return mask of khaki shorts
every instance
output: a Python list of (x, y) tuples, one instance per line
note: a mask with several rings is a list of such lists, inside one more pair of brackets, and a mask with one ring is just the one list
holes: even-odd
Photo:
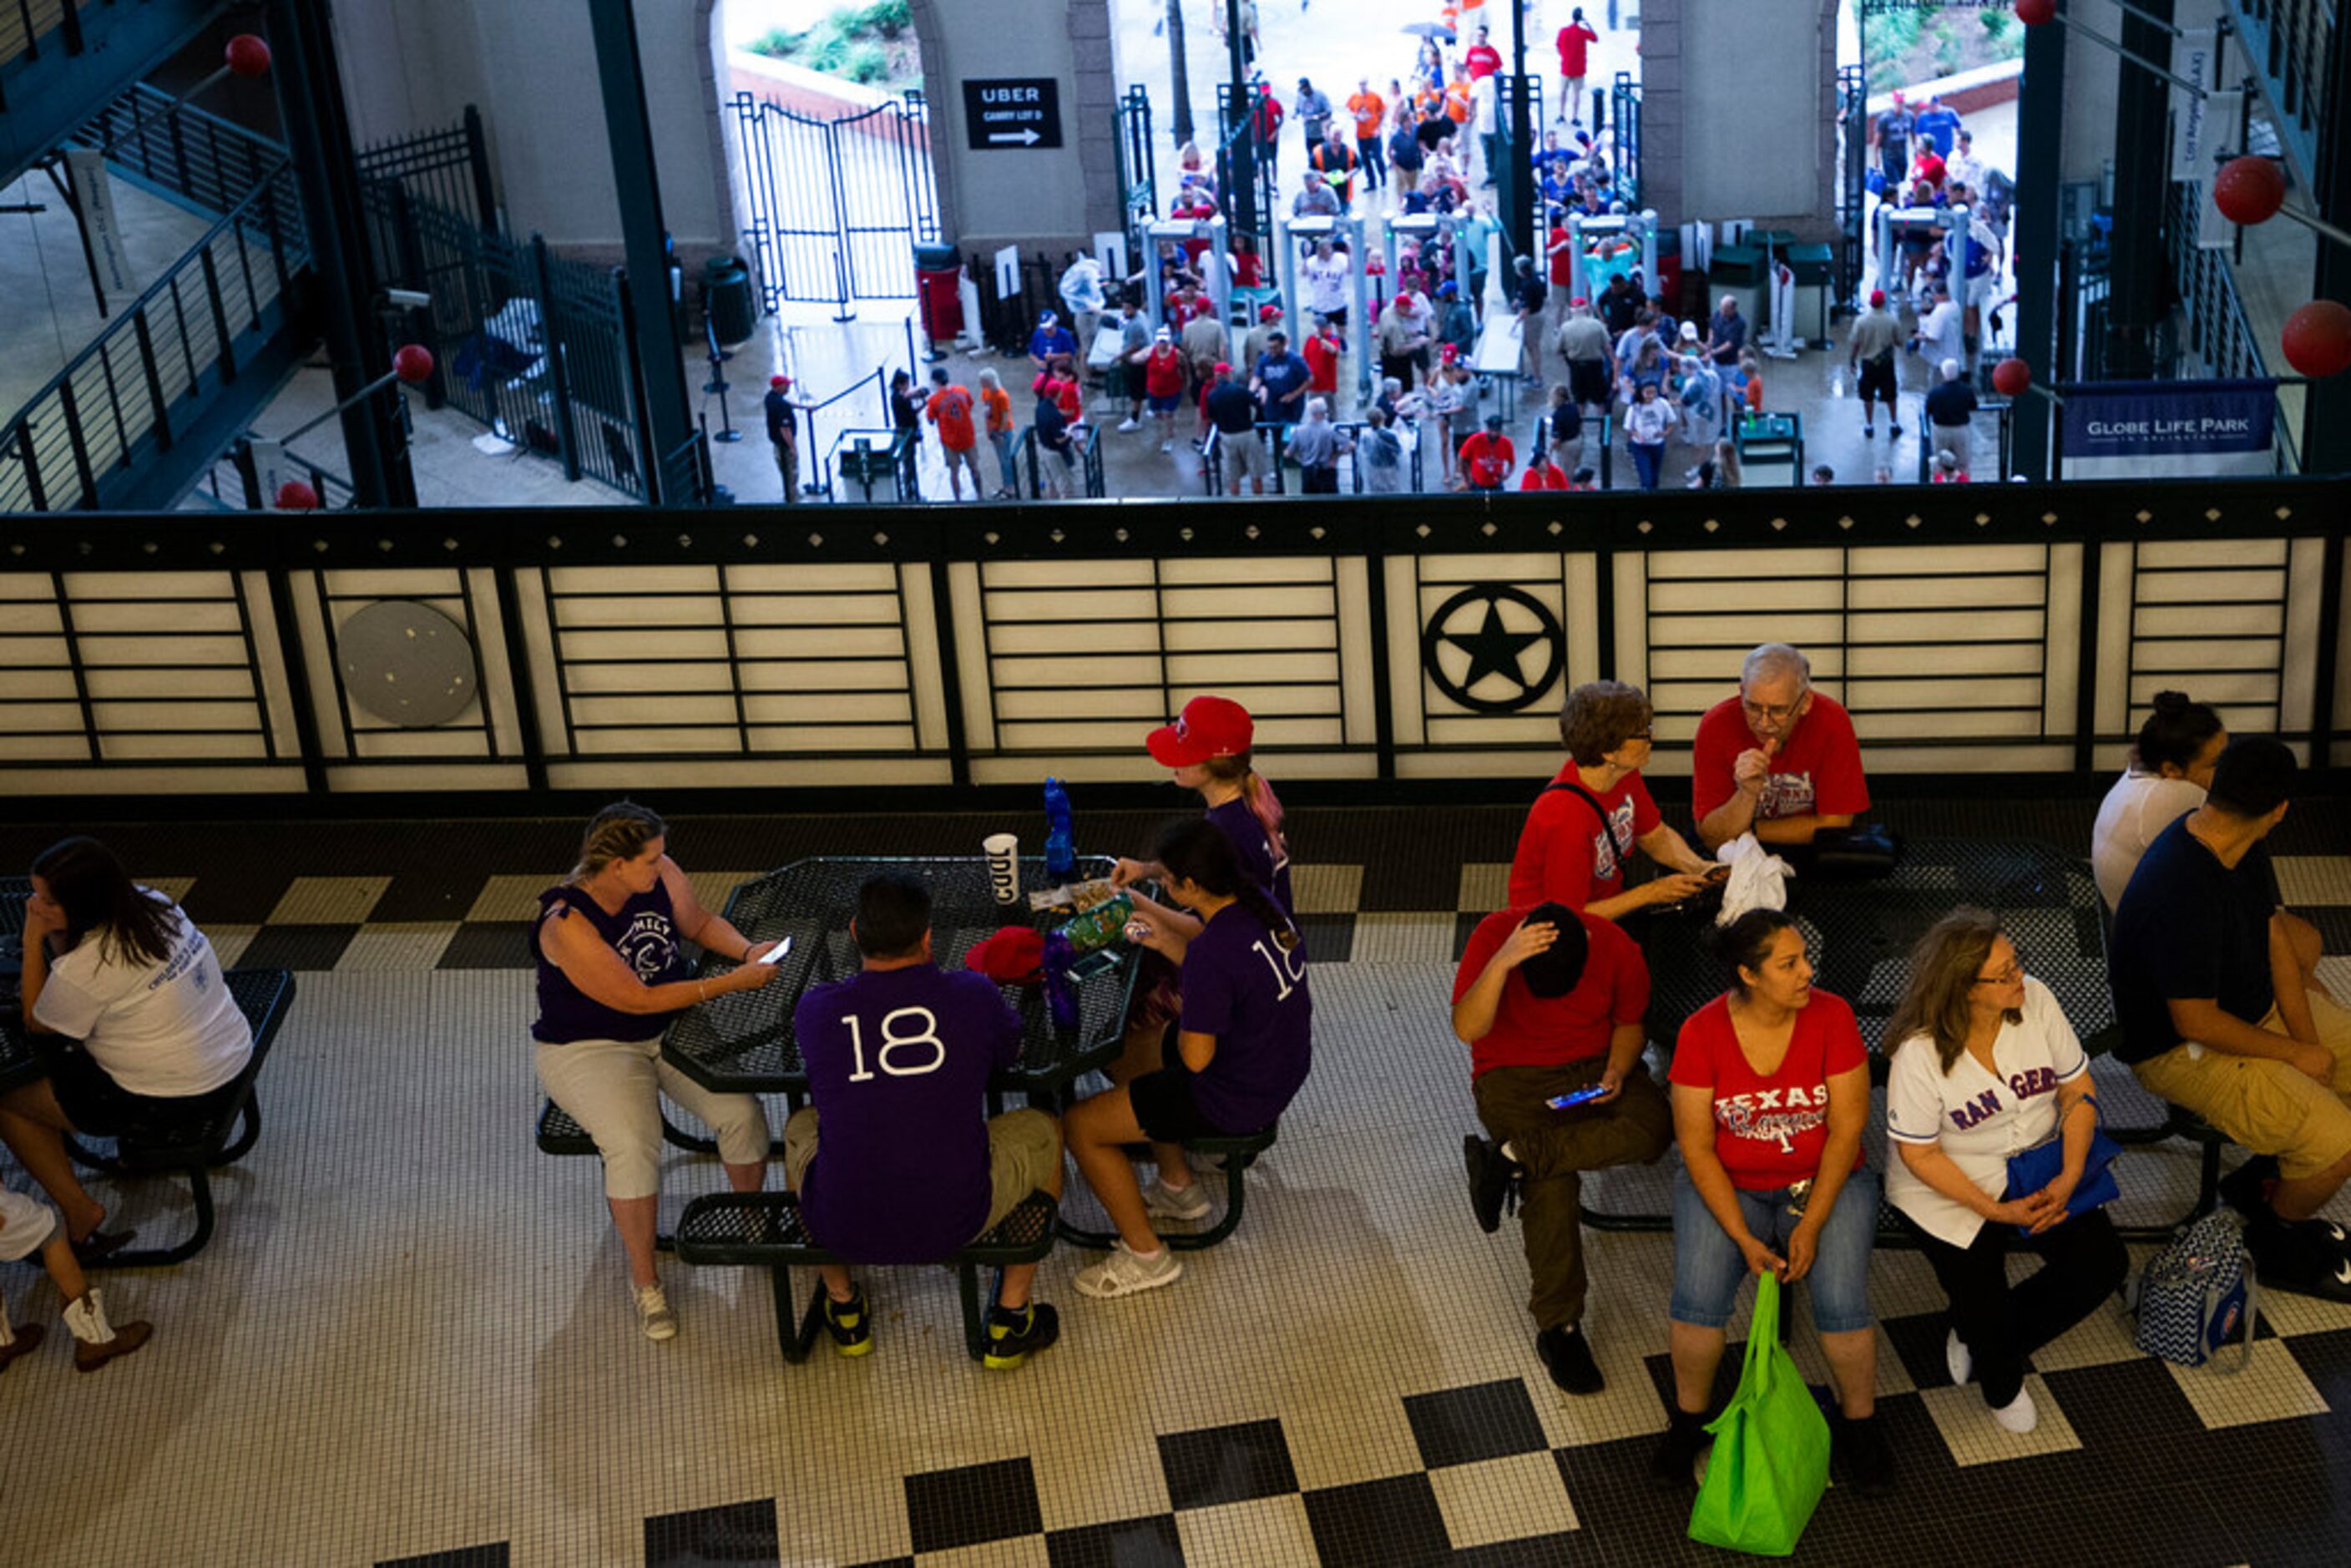
[(56, 1212), (43, 1202), (12, 1189), (0, 1187), (0, 1261), (16, 1261), (28, 1259), (40, 1250), (57, 1230)]
[(1249, 478), (1263, 479), (1269, 476), (1271, 465), (1263, 442), (1256, 432), (1244, 436), (1219, 436), (1219, 446), (1228, 483)]
[[(2336, 1060), (2331, 1089), (2283, 1061), (2234, 1055), (2183, 1044), (2134, 1067), (2138, 1080), (2150, 1092), (2197, 1113), (2232, 1140), (2255, 1153), (2276, 1155), (2283, 1178), (2296, 1179), (2319, 1174), (2351, 1155), (2351, 1014), (2314, 989), (2308, 999), (2322, 1042)], [(2273, 1007), (2260, 1026), (2283, 1034), (2278, 1010)]]
[[(990, 1207), (980, 1235), (993, 1229), (1032, 1192), (1051, 1189), (1060, 1175), (1062, 1148), (1058, 1123), (1044, 1112), (1027, 1107), (990, 1118), (987, 1123), (991, 1186)], [(786, 1186), (796, 1194), (818, 1148), (818, 1114), (812, 1106), (792, 1113), (783, 1131)]]

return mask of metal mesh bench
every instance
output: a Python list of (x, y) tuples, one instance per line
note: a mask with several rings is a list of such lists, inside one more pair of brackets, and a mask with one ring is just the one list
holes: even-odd
[(236, 970), (224, 976), (230, 994), (248, 1020), (253, 1040), (251, 1056), (235, 1082), (235, 1091), (223, 1109), (204, 1125), (167, 1136), (150, 1136), (131, 1130), (116, 1139), (112, 1155), (100, 1155), (69, 1135), (66, 1141), (70, 1153), (84, 1166), (120, 1176), (183, 1176), (189, 1183), (194, 1213), (194, 1228), (186, 1239), (168, 1248), (123, 1249), (88, 1267), (108, 1269), (167, 1266), (186, 1260), (207, 1245), (215, 1229), (216, 1217), (208, 1172), (235, 1163), (251, 1149), (260, 1134), (261, 1113), (254, 1087), (297, 988), (290, 972), (284, 970)]
[[(676, 1237), (676, 1256), (687, 1264), (766, 1268), (769, 1272), (779, 1349), (788, 1363), (804, 1363), (821, 1327), (825, 1290), (819, 1284), (803, 1312), (795, 1308), (789, 1270), (841, 1260), (816, 1242), (806, 1229), (795, 1195), (782, 1191), (713, 1194), (694, 1199), (684, 1210)], [(986, 1354), (986, 1323), (978, 1284), (978, 1269), (1036, 1262), (1047, 1255), (1054, 1245), (1058, 1203), (1050, 1194), (1033, 1191), (995, 1228), (942, 1262), (956, 1270), (967, 1354), (976, 1362)]]
[[(591, 1136), (565, 1110), (550, 1100), (545, 1101), (537, 1124), (536, 1141), (540, 1151), (550, 1155), (566, 1156), (596, 1155), (599, 1152)], [(717, 1145), (713, 1138), (686, 1134), (671, 1124), (664, 1113), (663, 1122), (664, 1140), (674, 1147), (695, 1153), (716, 1154)]]
[[(1256, 1157), (1277, 1142), (1279, 1122), (1251, 1134), (1189, 1139), (1183, 1145), (1187, 1154), (1204, 1157), (1225, 1175), (1228, 1197), (1224, 1213), (1207, 1228), (1196, 1231), (1156, 1233), (1163, 1245), (1179, 1251), (1198, 1250), (1217, 1245), (1236, 1232), (1244, 1216), (1246, 1187), (1245, 1173)], [(1098, 1250), (1109, 1250), (1118, 1239), (1115, 1232), (1083, 1229), (1063, 1221), (1060, 1234), (1073, 1244)]]

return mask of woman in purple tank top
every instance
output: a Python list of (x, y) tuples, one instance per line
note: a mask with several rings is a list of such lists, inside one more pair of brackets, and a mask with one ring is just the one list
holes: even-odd
[[(601, 810), (587, 828), (579, 862), (565, 881), (539, 894), (540, 916), (529, 937), (538, 969), (537, 1071), (548, 1095), (592, 1136), (602, 1157), (608, 1202), (626, 1250), (640, 1326), (649, 1339), (671, 1339), (678, 1327), (655, 1274), (656, 1218), (663, 1128), (660, 1097), (664, 1094), (711, 1126), (734, 1191), (756, 1191), (763, 1185), (770, 1135), (757, 1097), (705, 1091), (660, 1058), (660, 1037), (674, 1015), (713, 996), (763, 987), (777, 976), (775, 966), (750, 962), (774, 945), (750, 942), (725, 919), (701, 907), (683, 871), (665, 854), (665, 823), (648, 809), (622, 800)], [(695, 979), (679, 944), (689, 939), (737, 968)]]

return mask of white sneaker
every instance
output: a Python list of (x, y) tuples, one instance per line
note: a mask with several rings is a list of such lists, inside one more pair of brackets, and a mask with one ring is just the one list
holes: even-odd
[(1172, 453), (1174, 442), (1170, 439), (1162, 441), (1159, 447), (1160, 452), (1164, 454)]
[(1163, 1248), (1155, 1257), (1145, 1259), (1132, 1251), (1123, 1241), (1116, 1242), (1108, 1260), (1078, 1272), (1074, 1283), (1081, 1293), (1095, 1299), (1114, 1299), (1134, 1294), (1175, 1282), (1183, 1270), (1172, 1249)]
[(1196, 1220), (1207, 1218), (1213, 1207), (1203, 1183), (1196, 1178), (1183, 1189), (1171, 1188), (1161, 1179), (1155, 1179), (1142, 1191), (1146, 1211), (1155, 1218), (1182, 1220)]
[(2009, 1405), (1993, 1408), (1991, 1413), (1994, 1420), (2002, 1427), (2011, 1433), (2019, 1435), (2030, 1434), (2037, 1425), (2037, 1410), (2028, 1390), (2021, 1387), (2017, 1396)]
[(1954, 1385), (1965, 1385), (1972, 1376), (1972, 1355), (1954, 1330), (1947, 1334), (1946, 1352), (1947, 1368)]
[(678, 1322), (660, 1284), (656, 1283), (634, 1289), (634, 1300), (643, 1333), (650, 1340), (665, 1341), (674, 1338), (678, 1332)]
[(1130, 417), (1124, 420), (1115, 427), (1120, 433), (1127, 433), (1134, 431), (1140, 427), (1137, 421)]

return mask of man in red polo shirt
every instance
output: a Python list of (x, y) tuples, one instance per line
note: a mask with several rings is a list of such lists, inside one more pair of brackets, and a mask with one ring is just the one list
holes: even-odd
[[(1580, 1229), (1581, 1172), (1657, 1160), (1672, 1139), (1672, 1116), (1664, 1093), (1641, 1063), (1650, 980), (1639, 946), (1614, 925), (1552, 903), (1489, 915), (1475, 928), (1456, 974), (1452, 1016), (1455, 1033), (1472, 1048), (1473, 1097), (1490, 1141), (1470, 1135), (1465, 1145), (1475, 1214), (1487, 1232), (1497, 1229), (1505, 1189), (1514, 1176), (1520, 1183), (1522, 1239), (1531, 1278), (1531, 1311), (1537, 1322), (1536, 1351), (1559, 1387), (1573, 1394), (1598, 1394), (1605, 1385), (1581, 1326), (1588, 1285)], [(1596, 1087), (1604, 1092), (1592, 1102), (1562, 1110), (1551, 1108), (1548, 1100)]]
[(1809, 660), (1788, 643), (1766, 643), (1750, 652), (1743, 664), (1740, 694), (1713, 706), (1699, 721), (1693, 747), (1693, 812), (1701, 840), (1709, 850), (1750, 830), (1766, 844), (1807, 844), (1823, 829), (1848, 827), (1870, 802), (1851, 716), (1838, 702), (1811, 689)]

